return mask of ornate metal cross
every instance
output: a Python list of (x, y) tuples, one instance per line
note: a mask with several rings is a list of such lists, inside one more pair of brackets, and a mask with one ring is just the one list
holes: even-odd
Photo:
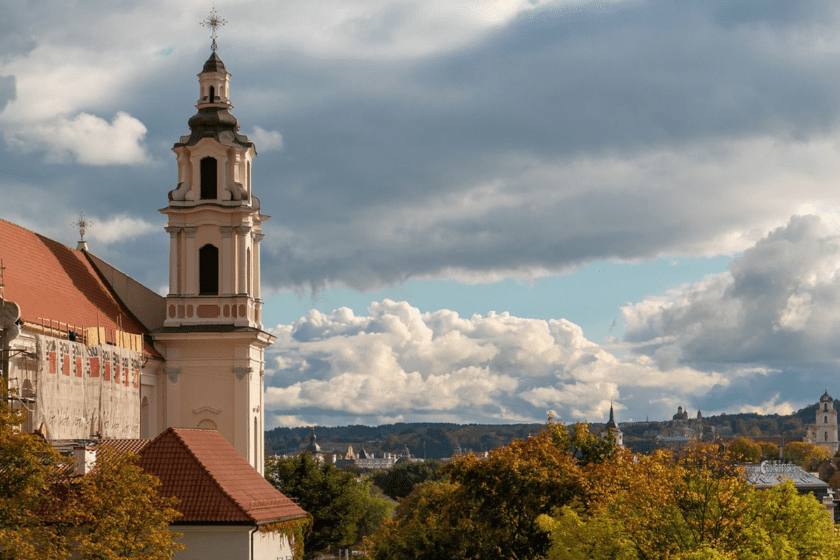
[(200, 22), (200, 26), (211, 29), (211, 36), (212, 42), (211, 47), (212, 51), (217, 51), (217, 45), (216, 41), (218, 28), (226, 24), (227, 20), (219, 17), (215, 9), (214, 5), (212, 10), (206, 18)]

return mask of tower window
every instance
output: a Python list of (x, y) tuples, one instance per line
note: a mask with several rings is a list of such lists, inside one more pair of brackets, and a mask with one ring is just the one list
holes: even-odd
[(826, 423), (828, 423), (828, 418), (826, 414), (824, 417), (824, 423), (828, 424)]
[(199, 249), (199, 293), (205, 295), (217, 295), (219, 292), (219, 265), (218, 248), (208, 243)]
[(200, 162), (200, 199), (217, 199), (217, 162), (215, 158), (209, 157), (205, 157)]
[(828, 409), (828, 404), (826, 403), (824, 403), (824, 411), (827, 411)]
[(210, 86), (209, 91), (209, 100), (211, 103), (214, 102), (215, 98), (215, 90), (214, 86)]

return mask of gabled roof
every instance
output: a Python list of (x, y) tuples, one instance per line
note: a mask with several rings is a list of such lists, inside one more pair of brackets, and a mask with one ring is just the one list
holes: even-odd
[(260, 525), (273, 522), (308, 517), (306, 512), (275, 488), (256, 470), (216, 431), (169, 427), (140, 452), (140, 465), (144, 470), (159, 477), (162, 484), (160, 491), (163, 496), (175, 496), (180, 500), (176, 508), (182, 514), (177, 523), (247, 523)]
[[(4, 298), (19, 305), (24, 323), (49, 326), (49, 321), (64, 323), (60, 330), (67, 330), (69, 324), (78, 328), (105, 327), (109, 342), (116, 328), (132, 334), (146, 334), (145, 330), (122, 303), (111, 288), (103, 279), (84, 252), (74, 250), (62, 244), (4, 220), (0, 219), (0, 256), (4, 265)], [(154, 355), (158, 355), (151, 346), (146, 344), (146, 351)]]

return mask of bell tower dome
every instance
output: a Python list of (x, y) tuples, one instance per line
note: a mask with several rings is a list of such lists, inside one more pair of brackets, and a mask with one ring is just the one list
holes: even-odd
[(216, 429), (262, 474), (264, 457), (263, 410), (264, 349), (276, 338), (262, 329), (260, 289), (260, 243), (263, 237), (261, 224), (270, 217), (261, 213), (259, 199), (252, 194), (251, 167), (256, 151), (254, 144), (239, 131), (239, 124), (231, 112), (230, 75), (214, 49), (198, 77), (200, 91), (195, 113), (188, 121), (190, 134), (180, 137), (173, 147), (177, 160), (177, 187), (168, 193), (168, 205), (159, 211), (168, 217), (167, 231), (170, 237), (169, 285), (164, 326), (153, 334), (166, 353), (163, 426)]

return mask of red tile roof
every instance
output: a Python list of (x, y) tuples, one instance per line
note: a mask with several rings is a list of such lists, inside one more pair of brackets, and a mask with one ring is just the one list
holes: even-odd
[(151, 440), (147, 439), (102, 439), (97, 446), (97, 451), (102, 448), (106, 447), (117, 453), (128, 453), (139, 454), (140, 452)]
[[(49, 326), (51, 321), (65, 323), (59, 329), (66, 332), (70, 324), (76, 329), (96, 327), (105, 327), (107, 340), (113, 342), (114, 332), (121, 323), (123, 331), (134, 334), (145, 334), (145, 330), (134, 318), (99, 274), (86, 255), (55, 241), (4, 220), (0, 219), (0, 256), (5, 268), (3, 276), (5, 285), (4, 298), (19, 305), (24, 323)], [(153, 348), (146, 343), (147, 352), (157, 355)]]
[(144, 448), (140, 453), (140, 465), (147, 471), (159, 477), (162, 484), (160, 491), (164, 496), (175, 496), (180, 500), (177, 508), (184, 516), (177, 519), (179, 523), (243, 523), (264, 524), (284, 520), (308, 517), (306, 512), (275, 488), (256, 470), (215, 430), (168, 428)]

